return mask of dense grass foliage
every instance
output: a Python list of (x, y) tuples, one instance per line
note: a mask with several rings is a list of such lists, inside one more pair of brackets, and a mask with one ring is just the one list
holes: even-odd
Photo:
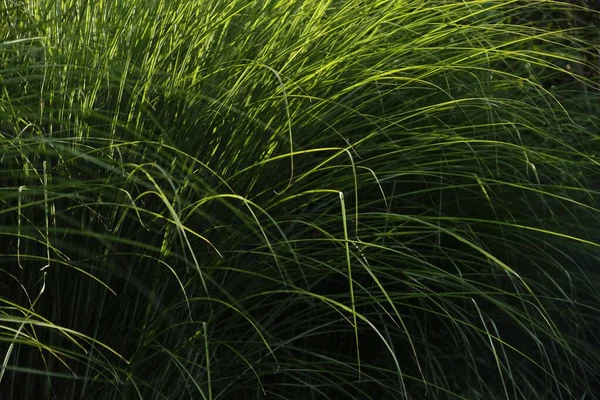
[(13, 0), (0, 3), (0, 399), (54, 399), (591, 399), (600, 398), (600, 49), (599, 14), (589, 2), (542, 0), (168, 0)]

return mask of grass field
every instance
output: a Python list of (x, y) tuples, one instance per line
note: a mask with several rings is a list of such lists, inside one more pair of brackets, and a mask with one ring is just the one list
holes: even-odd
[(3, 0), (0, 9), (0, 399), (147, 399), (358, 399), (541, 399), (600, 400), (600, 24), (595, 1), (519, 0), (124, 0)]

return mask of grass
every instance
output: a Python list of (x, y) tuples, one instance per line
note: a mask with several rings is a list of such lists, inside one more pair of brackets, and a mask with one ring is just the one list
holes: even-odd
[(0, 244), (0, 398), (5, 399), (507, 399), (600, 399), (600, 282), (597, 267), (600, 257), (600, 126), (599, 13), (584, 2), (547, 0), (263, 1), (241, 0), (5, 1), (0, 5)]

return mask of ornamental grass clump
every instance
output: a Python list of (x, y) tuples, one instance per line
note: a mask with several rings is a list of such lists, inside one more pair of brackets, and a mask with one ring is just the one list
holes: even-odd
[(585, 2), (546, 0), (417, 0), (391, 1), (243, 0), (7, 1), (0, 6), (0, 244), (0, 399), (592, 399), (600, 397), (600, 275), (600, 163), (600, 14)]

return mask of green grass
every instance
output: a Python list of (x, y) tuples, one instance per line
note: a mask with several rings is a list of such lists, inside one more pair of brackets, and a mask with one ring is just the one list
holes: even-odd
[(600, 207), (600, 50), (599, 13), (583, 2), (495, 0), (318, 1), (314, 0), (160, 0), (98, 1), (6, 0), (0, 3), (0, 399), (12, 399), (572, 399), (600, 399)]

